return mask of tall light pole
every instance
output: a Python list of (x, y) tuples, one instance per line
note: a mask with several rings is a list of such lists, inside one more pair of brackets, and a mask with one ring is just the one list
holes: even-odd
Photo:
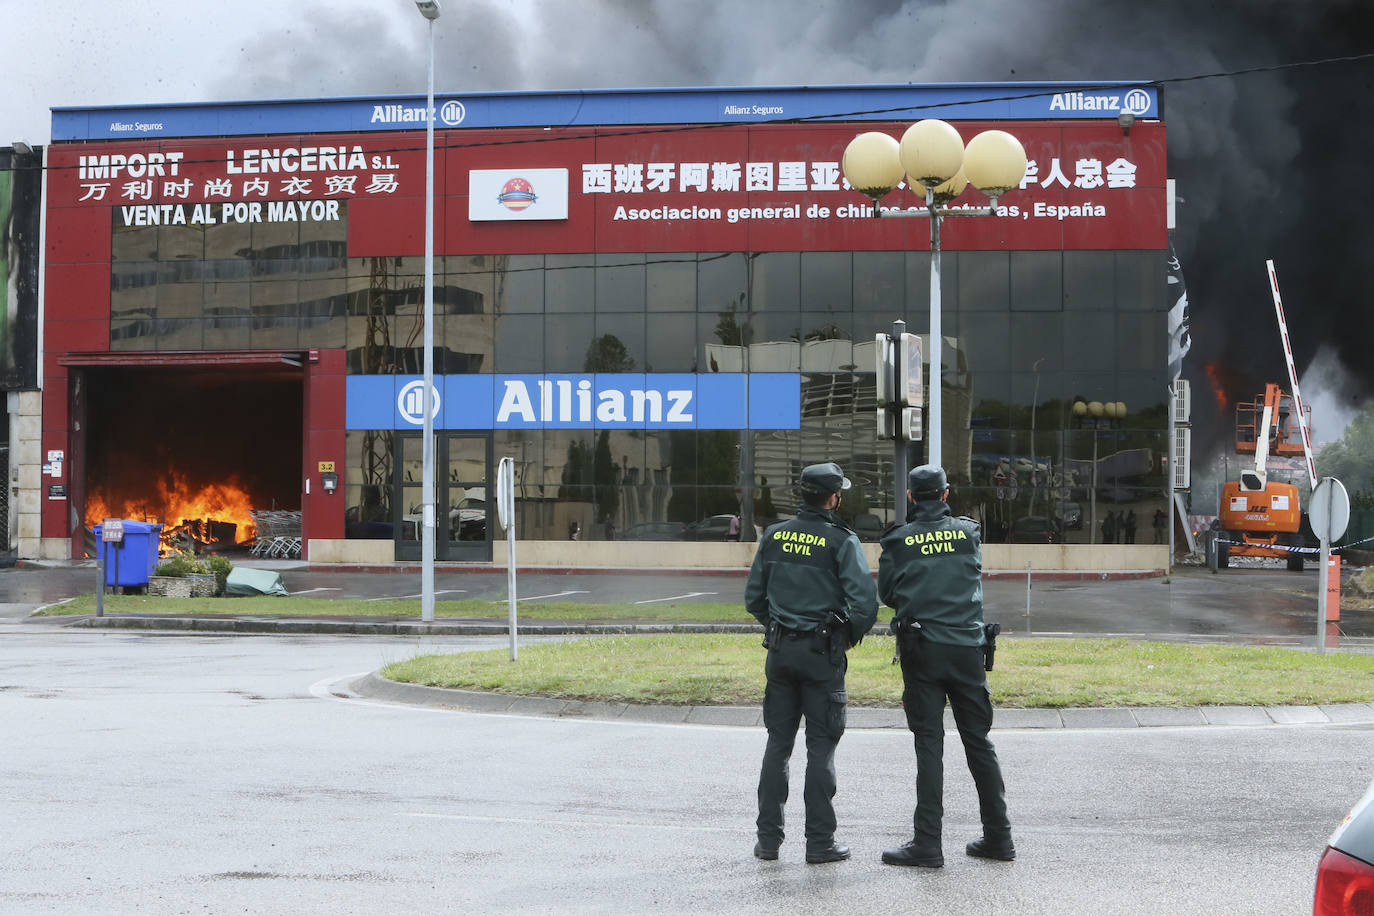
[[(1028, 161), (1020, 141), (1000, 129), (980, 132), (965, 145), (955, 128), (942, 120), (926, 119), (909, 126), (900, 142), (883, 132), (867, 132), (854, 137), (844, 152), (842, 169), (850, 185), (873, 200), (873, 217), (930, 217), (931, 225), (930, 301), (926, 437), (928, 441), (927, 463), (942, 464), (941, 313), (940, 291), (941, 271), (940, 227), (944, 216), (995, 216), (998, 197), (1021, 184)], [(900, 184), (908, 177), (915, 193), (925, 201), (924, 209), (883, 209), (878, 201)], [(944, 206), (964, 191), (971, 183), (990, 198), (990, 206), (978, 208), (951, 208)]]
[(423, 329), (422, 466), (422, 511), (421, 530), (422, 552), (421, 612), (423, 622), (433, 622), (435, 610), (435, 588), (434, 575), (436, 528), (436, 504), (434, 459), (433, 270), (434, 231), (433, 222), (434, 190), (434, 23), (441, 13), (438, 0), (415, 0), (419, 11), (428, 22), (428, 84), (426, 114), (426, 149), (424, 295)]

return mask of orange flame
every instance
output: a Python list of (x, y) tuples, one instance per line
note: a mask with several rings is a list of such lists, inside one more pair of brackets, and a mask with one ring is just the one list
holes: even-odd
[(239, 483), (237, 477), (231, 476), (225, 483), (209, 484), (193, 490), (182, 473), (171, 471), (157, 483), (158, 496), (154, 499), (140, 498), (110, 499), (98, 488), (86, 494), (85, 522), (89, 528), (106, 518), (115, 517), (140, 519), (160, 509), (164, 525), (164, 536), (172, 528), (186, 523), (215, 521), (237, 525), (235, 539), (241, 542), (254, 538), (255, 526), (249, 511), (253, 504), (251, 496)]
[(1203, 366), (1209, 384), (1220, 408), (1223, 413), (1228, 409), (1230, 403), (1220, 368), (1216, 363), (1208, 363)]
[(85, 521), (87, 527), (92, 527), (107, 518), (116, 517), (113, 516), (100, 491), (87, 494), (85, 506)]

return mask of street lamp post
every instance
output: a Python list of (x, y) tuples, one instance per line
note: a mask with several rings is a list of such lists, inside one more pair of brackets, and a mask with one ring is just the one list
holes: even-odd
[[(941, 280), (941, 223), (946, 216), (995, 216), (998, 197), (1021, 184), (1028, 161), (1020, 141), (1002, 130), (980, 132), (965, 145), (954, 126), (934, 118), (916, 122), (906, 130), (900, 143), (888, 134), (876, 131), (859, 134), (846, 146), (841, 167), (850, 186), (872, 199), (874, 218), (930, 217), (931, 233), (930, 301), (926, 437), (928, 437), (927, 463), (942, 464), (941, 372), (942, 354), (940, 286)], [(878, 201), (901, 184), (905, 177), (911, 182), (912, 190), (925, 200), (924, 209), (883, 209)], [(970, 183), (990, 198), (989, 207), (947, 207)]]
[(422, 451), (422, 509), (421, 532), (422, 565), (421, 582), (421, 615), (424, 622), (433, 622), (435, 610), (435, 575), (436, 505), (434, 457), (434, 406), (433, 261), (434, 237), (433, 215), (434, 195), (434, 23), (440, 15), (439, 0), (416, 0), (417, 7), (428, 23), (428, 82), (426, 116), (426, 161), (423, 344)]

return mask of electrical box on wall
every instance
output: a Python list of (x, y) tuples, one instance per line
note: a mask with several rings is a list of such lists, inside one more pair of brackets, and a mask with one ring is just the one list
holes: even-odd
[(1174, 439), (1171, 457), (1172, 463), (1171, 473), (1172, 485), (1175, 490), (1189, 489), (1190, 483), (1191, 428), (1186, 427), (1174, 429)]
[(1184, 379), (1177, 379), (1173, 386), (1173, 402), (1174, 422), (1180, 424), (1190, 423), (1191, 407), (1191, 394), (1190, 383)]

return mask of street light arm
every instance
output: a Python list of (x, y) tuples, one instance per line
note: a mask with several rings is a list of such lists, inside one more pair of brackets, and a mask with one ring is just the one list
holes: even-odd
[[(909, 126), (899, 144), (890, 135), (875, 131), (859, 134), (846, 146), (841, 168), (849, 185), (873, 200), (873, 218), (925, 217), (931, 219), (930, 296), (927, 413), (927, 463), (941, 465), (942, 436), (941, 226), (944, 217), (998, 215), (997, 198), (1022, 182), (1027, 162), (1021, 143), (1003, 131), (985, 131), (972, 138), (967, 149), (954, 126), (936, 119), (926, 119)], [(883, 209), (879, 200), (899, 185), (905, 175), (924, 203), (922, 207)], [(971, 183), (984, 192), (992, 201), (988, 207), (944, 207)]]

